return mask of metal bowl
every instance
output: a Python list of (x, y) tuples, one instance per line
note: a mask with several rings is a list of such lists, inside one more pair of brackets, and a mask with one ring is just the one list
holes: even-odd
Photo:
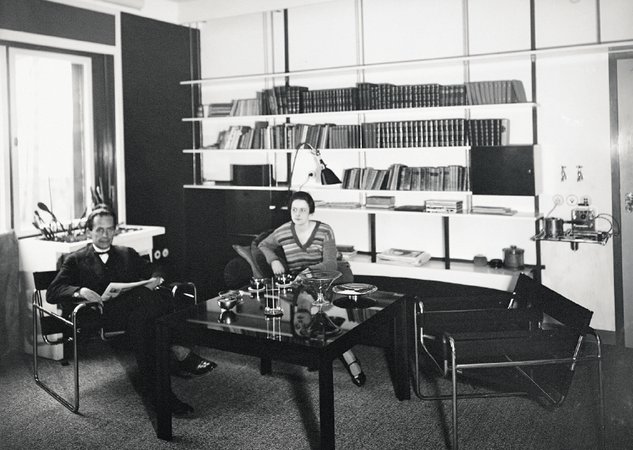
[(219, 293), (219, 298), (216, 300), (221, 309), (228, 310), (232, 308), (238, 304), (241, 300), (241, 296), (239, 291), (224, 291)]

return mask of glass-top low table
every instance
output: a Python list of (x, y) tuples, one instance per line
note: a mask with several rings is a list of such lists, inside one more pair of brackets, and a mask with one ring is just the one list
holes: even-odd
[[(391, 353), (394, 390), (397, 400), (410, 399), (408, 367), (408, 330), (411, 324), (410, 302), (401, 294), (377, 291), (367, 296), (376, 302), (374, 307), (360, 309), (352, 308), (345, 309), (330, 305), (323, 307), (321, 313), (325, 313), (336, 324), (337, 330), (323, 328), (322, 332), (315, 331), (313, 318), (319, 311), (319, 307), (314, 306), (304, 291), (300, 295), (292, 290), (282, 290), (280, 296), (283, 315), (271, 317), (264, 314), (266, 293), (250, 293), (245, 289), (240, 303), (228, 310), (221, 309), (216, 297), (161, 318), (157, 323), (158, 389), (157, 416), (157, 437), (168, 440), (172, 438), (172, 426), (171, 415), (167, 406), (166, 393), (170, 391), (169, 358), (170, 337), (174, 332), (195, 344), (240, 354), (250, 355), (260, 358), (260, 374), (269, 374), (272, 370), (272, 361), (276, 360), (308, 367), (318, 368), (321, 448), (334, 448), (334, 420), (333, 361), (356, 344), (362, 344), (386, 347)], [(208, 377), (208, 381), (213, 383), (213, 377)]]

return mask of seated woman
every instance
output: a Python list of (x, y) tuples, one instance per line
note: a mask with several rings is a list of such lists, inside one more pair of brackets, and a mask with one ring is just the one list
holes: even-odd
[[(286, 268), (275, 251), (279, 247), (283, 248), (289, 272), (293, 275), (313, 270), (337, 270), (337, 249), (333, 230), (329, 225), (309, 218), (315, 212), (315, 203), (309, 192), (297, 191), (290, 197), (289, 206), (291, 217), (291, 221), (280, 226), (259, 244), (259, 249), (261, 250), (275, 275), (286, 273)], [(354, 384), (361, 387), (365, 382), (366, 378), (359, 361), (350, 350), (341, 355), (341, 359), (348, 371)]]

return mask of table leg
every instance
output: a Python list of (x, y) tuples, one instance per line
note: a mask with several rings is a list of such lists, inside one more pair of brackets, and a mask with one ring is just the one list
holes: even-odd
[(260, 374), (262, 375), (266, 375), (271, 373), (272, 371), (272, 367), (271, 360), (269, 359), (261, 358), (260, 361)]
[(171, 440), (172, 436), (172, 416), (168, 396), (171, 389), (171, 382), (169, 366), (170, 352), (170, 335), (168, 327), (157, 323), (156, 330), (156, 376), (157, 380), (156, 385), (156, 417), (157, 422), (156, 433), (158, 438), (167, 440)]
[(400, 301), (398, 310), (394, 313), (392, 340), (392, 353), (394, 361), (394, 385), (396, 396), (399, 400), (406, 400), (410, 399), (410, 384), (408, 366), (408, 330), (412, 325), (409, 320), (409, 303), (404, 299)]
[(319, 367), (319, 395), (320, 417), (320, 438), (321, 442), (320, 449), (335, 449), (335, 432), (334, 409), (333, 379), (332, 364), (332, 360), (321, 361)]

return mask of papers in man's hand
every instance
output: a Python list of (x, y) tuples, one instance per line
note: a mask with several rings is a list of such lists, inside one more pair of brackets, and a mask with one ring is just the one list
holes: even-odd
[(109, 284), (104, 292), (101, 297), (103, 301), (105, 301), (116, 297), (122, 293), (132, 289), (136, 287), (145, 286), (155, 281), (153, 279), (149, 279), (136, 282), (113, 282)]

